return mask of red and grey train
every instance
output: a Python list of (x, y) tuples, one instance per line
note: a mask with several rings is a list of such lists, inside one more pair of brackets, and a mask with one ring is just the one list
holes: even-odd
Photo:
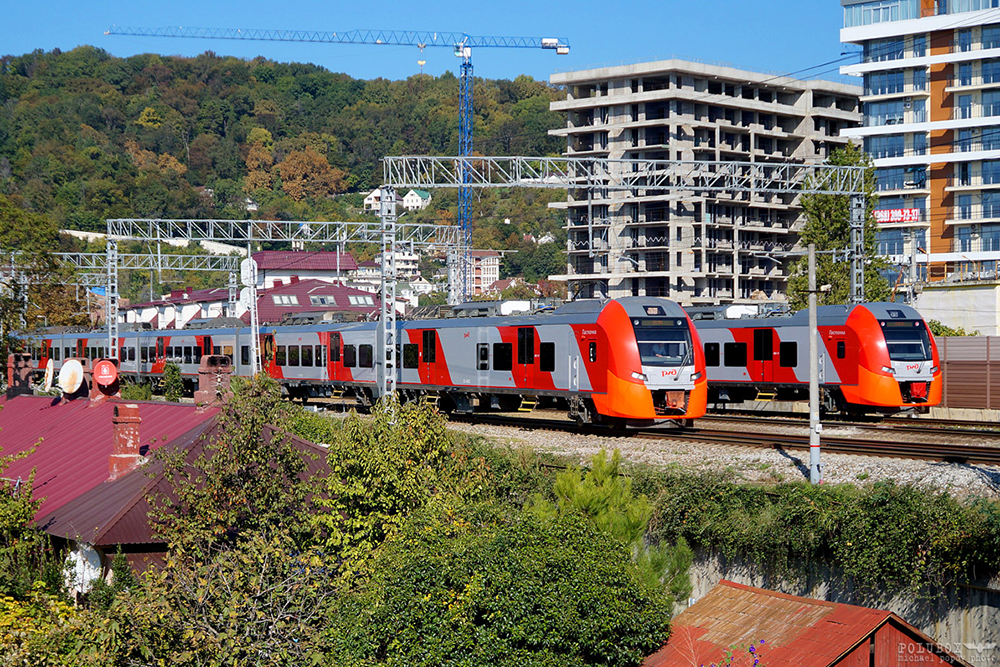
[[(891, 303), (870, 303), (856, 306), (824, 306), (817, 309), (820, 341), (820, 385), (824, 410), (860, 413), (889, 413), (905, 411), (920, 411), (940, 403), (942, 394), (942, 378), (937, 348), (928, 327), (917, 311), (908, 306)], [(695, 324), (703, 342), (711, 404), (751, 401), (765, 397), (771, 400), (802, 400), (808, 398), (809, 367), (808, 352), (808, 311), (803, 310), (793, 315), (745, 319), (696, 320)]]
[[(699, 337), (686, 313), (671, 300), (649, 297), (632, 297), (613, 300), (571, 302), (549, 313), (525, 316), (457, 318), (398, 322), (397, 388), (405, 400), (435, 395), (444, 409), (462, 411), (510, 409), (542, 400), (564, 407), (580, 422), (638, 426), (697, 418), (705, 414), (707, 394), (704, 359)], [(348, 390), (365, 402), (373, 398), (376, 380), (376, 322), (262, 327), (260, 334), (266, 369), (293, 397), (328, 396)], [(250, 328), (245, 326), (212, 327), (210, 322), (202, 329), (122, 331), (119, 338), (119, 374), (137, 380), (161, 377), (166, 363), (176, 363), (187, 378), (195, 378), (202, 354), (228, 355), (238, 375), (250, 374)], [(48, 333), (25, 337), (40, 370), (52, 359), (57, 370), (70, 357), (105, 358), (106, 333)]]

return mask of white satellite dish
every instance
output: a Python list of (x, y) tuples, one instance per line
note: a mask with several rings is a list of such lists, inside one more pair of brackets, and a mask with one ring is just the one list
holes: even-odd
[(248, 311), (251, 307), (252, 298), (250, 293), (251, 291), (249, 287), (245, 287), (241, 289), (238, 303), (241, 308)]
[(43, 382), (43, 391), (48, 392), (52, 390), (54, 378), (54, 361), (50, 358), (47, 362)]
[(79, 390), (84, 378), (84, 372), (82, 364), (77, 359), (70, 359), (64, 363), (59, 373), (58, 384), (61, 390), (67, 394), (73, 394)]

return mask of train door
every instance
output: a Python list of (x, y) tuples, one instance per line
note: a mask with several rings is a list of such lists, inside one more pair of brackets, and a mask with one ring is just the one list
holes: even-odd
[(475, 328), (477, 333), (476, 356), (476, 374), (478, 386), (491, 386), (490, 373), (492, 366), (491, 346), (489, 340), (489, 334), (492, 328), (480, 326)]
[(337, 332), (330, 332), (328, 342), (327, 364), (328, 376), (331, 381), (339, 382), (345, 380), (345, 375), (341, 357), (342, 349), (341, 333)]
[(76, 340), (76, 358), (83, 358), (85, 355), (85, 339), (81, 338)]
[(519, 327), (517, 338), (517, 356), (514, 371), (516, 385), (524, 387), (533, 387), (535, 383), (535, 368), (536, 354), (535, 331), (533, 327)]
[(769, 383), (774, 381), (773, 362), (774, 347), (773, 342), (774, 329), (753, 329), (753, 358), (752, 377), (760, 382)]
[(434, 330), (423, 330), (422, 335), (419, 364), (420, 377), (425, 380), (427, 384), (435, 385), (440, 384), (440, 372), (438, 368), (437, 349), (437, 332)]
[(275, 366), (276, 346), (274, 334), (262, 334), (259, 341), (262, 358), (261, 360), (262, 368), (262, 372), (273, 377), (281, 377), (277, 372), (277, 367)]

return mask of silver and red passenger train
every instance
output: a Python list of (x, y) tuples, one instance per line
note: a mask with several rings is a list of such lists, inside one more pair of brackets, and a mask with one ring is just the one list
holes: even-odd
[[(825, 410), (859, 413), (890, 413), (904, 411), (920, 411), (940, 403), (942, 395), (942, 377), (936, 344), (922, 317), (911, 307), (893, 303), (869, 303), (855, 306), (827, 306), (818, 308), (820, 347), (820, 386)], [(747, 319), (696, 320), (697, 329), (703, 342), (710, 390), (709, 402), (714, 404), (757, 400), (763, 397), (769, 400), (800, 400), (808, 398), (809, 367), (808, 352), (808, 311), (801, 311), (793, 315)]]
[[(576, 301), (544, 315), (402, 321), (398, 323), (397, 387), (403, 399), (413, 400), (432, 395), (443, 409), (467, 412), (492, 409), (513, 409), (543, 401), (564, 407), (579, 422), (637, 426), (698, 418), (706, 412), (707, 387), (702, 346), (690, 319), (676, 303), (662, 298), (634, 297), (605, 301)], [(376, 322), (261, 327), (264, 368), (292, 397), (327, 396), (350, 392), (365, 402), (372, 401), (376, 385)], [(210, 327), (202, 329), (124, 331), (119, 338), (119, 374), (138, 381), (160, 378), (167, 363), (178, 364), (184, 377), (195, 378), (202, 355), (229, 356), (238, 375), (250, 374), (251, 339), (249, 326)], [(93, 360), (106, 357), (107, 336), (102, 332), (69, 333), (51, 331), (24, 337), (39, 371), (52, 359), (57, 371), (67, 358), (84, 357)]]

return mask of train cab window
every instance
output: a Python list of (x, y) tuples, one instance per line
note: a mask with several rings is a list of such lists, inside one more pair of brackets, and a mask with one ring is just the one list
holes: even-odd
[(837, 341), (837, 359), (844, 359), (846, 356), (846, 341)]
[(754, 329), (754, 346), (753, 357), (755, 361), (773, 361), (773, 333), (771, 329)]
[(308, 345), (304, 345), (301, 349), (301, 365), (304, 367), (309, 367), (313, 366), (312, 346)]
[(423, 332), (423, 363), (435, 363), (436, 359), (436, 331), (430, 330)]
[(477, 369), (481, 371), (489, 370), (489, 343), (481, 343), (477, 345)]
[(539, 358), (540, 370), (543, 372), (551, 372), (555, 371), (555, 342), (544, 342), (539, 344)]
[(404, 369), (414, 369), (418, 368), (419, 362), (419, 349), (417, 344), (405, 343), (402, 347), (402, 363)]
[(494, 370), (505, 371), (512, 370), (513, 352), (513, 345), (510, 343), (494, 343), (493, 348), (493, 355), (494, 359), (493, 364)]
[(251, 362), (251, 355), (250, 346), (244, 344), (241, 348), (241, 365), (245, 366), (249, 366)]
[(706, 343), (704, 347), (705, 361), (707, 367), (716, 367), (720, 366), (720, 343)]
[(288, 366), (293, 366), (298, 367), (300, 364), (300, 347), (296, 345), (292, 345), (288, 347)]
[(746, 367), (747, 363), (747, 343), (724, 343), (724, 365), (727, 367)]
[(518, 329), (518, 364), (533, 364), (535, 356), (534, 335), (534, 329), (529, 327), (523, 327)]
[(345, 345), (343, 347), (343, 358), (344, 366), (348, 368), (352, 368), (357, 366), (357, 354), (355, 345)]
[(597, 342), (589, 342), (589, 360), (592, 364), (597, 361)]
[(372, 368), (374, 365), (374, 361), (373, 346), (369, 344), (359, 345), (359, 367), (364, 368)]
[(797, 342), (779, 342), (779, 366), (789, 368), (797, 366), (798, 353), (797, 348)]
[(287, 366), (287, 346), (283, 345), (279, 345), (276, 347), (275, 364), (278, 366)]

